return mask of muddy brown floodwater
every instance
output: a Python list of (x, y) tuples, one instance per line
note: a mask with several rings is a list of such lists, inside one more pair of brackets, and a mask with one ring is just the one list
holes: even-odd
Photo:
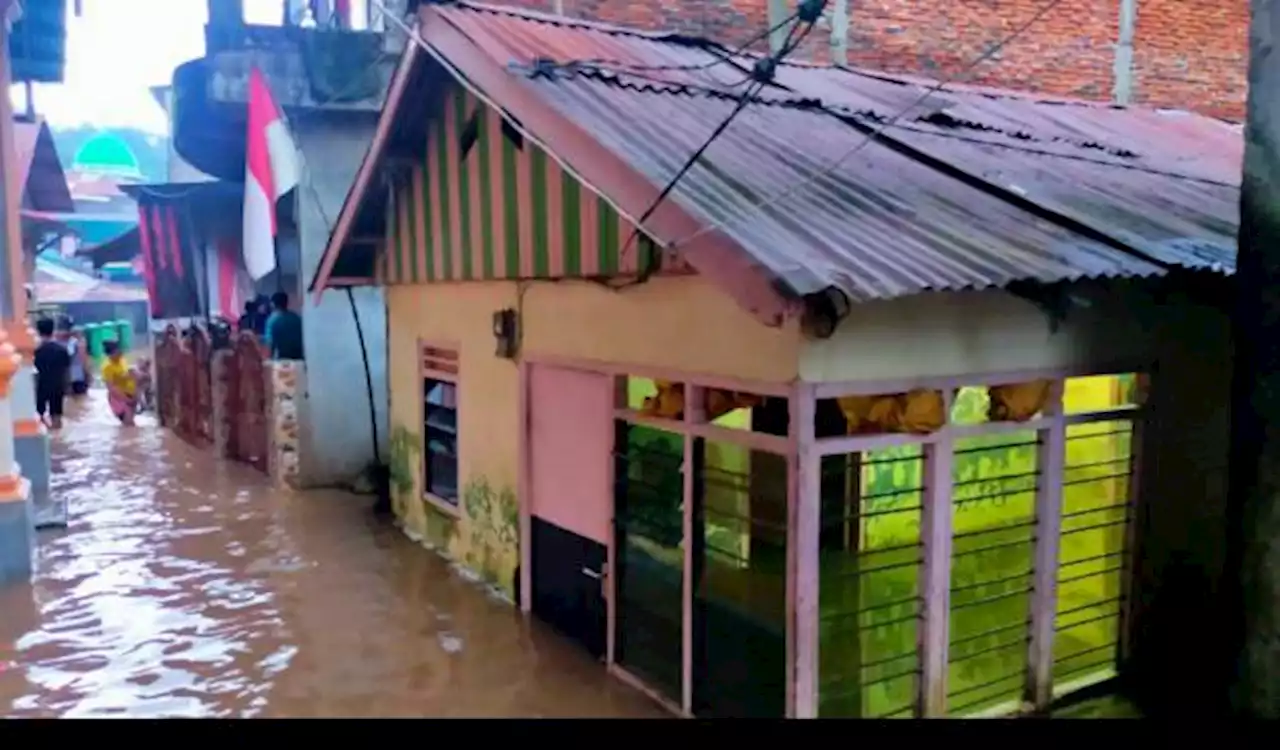
[(195, 450), (148, 421), (131, 430), (114, 425), (101, 392), (94, 392), (53, 443), (54, 491), (69, 502), (69, 528), (41, 532), (36, 573), (31, 584), (0, 586), (0, 715), (15, 717), (439, 716), (444, 717), (659, 717), (666, 714), (558, 637), (449, 571), (444, 562), (369, 514), (370, 499), (337, 492), (294, 493), (276, 490), (249, 467), (214, 460), (210, 451)]

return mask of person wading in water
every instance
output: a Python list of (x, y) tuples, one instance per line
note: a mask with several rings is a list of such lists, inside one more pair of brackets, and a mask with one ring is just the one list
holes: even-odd
[(80, 331), (74, 328), (73, 320), (65, 316), (59, 321), (57, 339), (66, 349), (71, 361), (69, 376), (69, 381), (70, 392), (73, 397), (82, 397), (88, 392), (89, 378), (86, 353), (84, 343)]
[(113, 413), (125, 426), (132, 426), (137, 409), (137, 380), (136, 375), (125, 360), (116, 341), (106, 341), (103, 347), (108, 358), (101, 371), (101, 377), (108, 390), (108, 402)]
[(40, 338), (40, 342), (34, 353), (34, 365), (37, 372), (36, 379), (36, 408), (41, 420), (48, 428), (56, 430), (62, 428), (63, 407), (69, 372), (72, 364), (72, 360), (65, 346), (53, 338), (55, 325), (51, 318), (41, 318), (37, 323), (37, 331)]

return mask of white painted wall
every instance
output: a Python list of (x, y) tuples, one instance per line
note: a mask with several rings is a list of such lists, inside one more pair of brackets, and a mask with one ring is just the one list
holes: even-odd
[(800, 349), (800, 378), (809, 382), (824, 382), (956, 376), (970, 374), (994, 374), (1077, 365), (1140, 362), (1152, 358), (1154, 339), (1145, 331), (1151, 323), (1148, 315), (1133, 312), (1151, 309), (1151, 301), (1137, 292), (1090, 295), (1092, 308), (1073, 311), (1056, 332), (1052, 332), (1047, 317), (1035, 305), (1002, 291), (934, 293), (855, 306), (830, 339), (819, 341), (806, 340)]
[[(375, 123), (373, 115), (361, 118), (299, 118), (293, 123), (295, 139), (304, 157), (303, 174), (296, 196), (302, 274), (296, 289), (289, 290), (303, 319), (304, 344), (307, 364), (307, 390), (299, 411), (300, 433), (300, 483), (305, 487), (327, 486), (353, 479), (373, 458), (366, 381), (352, 310), (345, 291), (329, 290), (317, 305), (305, 291), (318, 267), (331, 231), (371, 139)], [(365, 336), (374, 389), (377, 432), (384, 461), (388, 459), (386, 305), (382, 288), (355, 289), (356, 307)]]

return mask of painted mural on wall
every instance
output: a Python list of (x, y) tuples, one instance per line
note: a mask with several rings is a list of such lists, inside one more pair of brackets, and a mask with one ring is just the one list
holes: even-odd
[(514, 488), (494, 483), (484, 476), (467, 478), (461, 495), (458, 514), (455, 518), (422, 497), (421, 437), (417, 432), (402, 425), (393, 425), (391, 439), (391, 476), (393, 510), (407, 535), (466, 567), (485, 582), (500, 589), (509, 596), (514, 596), (514, 573), (519, 557), (518, 506)]

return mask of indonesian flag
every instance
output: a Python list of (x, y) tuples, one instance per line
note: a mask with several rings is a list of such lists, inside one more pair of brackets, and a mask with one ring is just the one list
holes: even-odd
[(261, 71), (255, 67), (251, 72), (248, 105), (248, 125), (246, 147), (246, 175), (243, 214), (243, 250), (246, 268), (254, 280), (262, 279), (276, 267), (274, 241), (277, 231), (275, 202), (298, 184), (298, 161), (296, 148)]

